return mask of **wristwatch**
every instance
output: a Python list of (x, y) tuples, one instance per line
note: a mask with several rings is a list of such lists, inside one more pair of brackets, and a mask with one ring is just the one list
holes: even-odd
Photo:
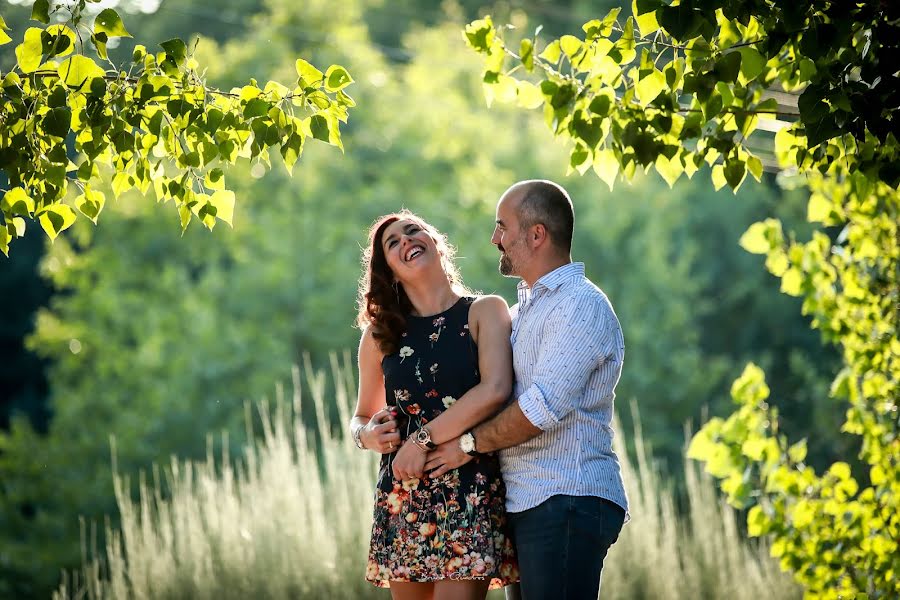
[(473, 433), (470, 431), (461, 435), (459, 439), (459, 446), (462, 451), (471, 456), (475, 456), (479, 453), (476, 450), (476, 442)]
[(430, 430), (425, 426), (423, 426), (414, 433), (414, 442), (421, 448), (429, 450), (435, 449), (438, 446), (432, 442)]

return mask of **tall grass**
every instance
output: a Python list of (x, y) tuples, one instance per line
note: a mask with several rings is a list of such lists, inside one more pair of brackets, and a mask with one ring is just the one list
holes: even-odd
[[(358, 450), (346, 436), (330, 427), (325, 375), (305, 364), (304, 378), (311, 396), (317, 427), (312, 431), (301, 422), (301, 376), (295, 368), (290, 402), (279, 393), (274, 407), (259, 403), (262, 432), (245, 450), (245, 458), (236, 465), (225, 453), (217, 460), (211, 449), (205, 463), (172, 460), (163, 481), (155, 470), (152, 484), (141, 480), (137, 501), (129, 495), (129, 481), (116, 475), (115, 492), (121, 516), (121, 529), (108, 527), (105, 552), (85, 548), (85, 563), (80, 572), (67, 574), (53, 599), (191, 599), (384, 598), (386, 593), (363, 582), (377, 463), (376, 454)], [(606, 560), (603, 577), (603, 599), (779, 599), (799, 598), (801, 592), (767, 555), (766, 549), (745, 541), (740, 535), (735, 512), (718, 498), (712, 483), (691, 464), (686, 464), (688, 511), (676, 512), (674, 493), (654, 468), (637, 429), (637, 465), (628, 460), (619, 436), (617, 445), (632, 506), (632, 517)], [(348, 423), (355, 384), (347, 356), (341, 362), (332, 356), (334, 403), (340, 423)]]

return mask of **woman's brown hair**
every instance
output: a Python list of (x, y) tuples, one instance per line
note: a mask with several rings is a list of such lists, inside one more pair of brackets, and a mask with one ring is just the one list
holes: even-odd
[(386, 215), (376, 219), (369, 231), (368, 244), (362, 255), (363, 276), (359, 280), (357, 325), (364, 330), (369, 326), (373, 337), (382, 353), (388, 355), (398, 351), (400, 338), (406, 327), (406, 318), (414, 309), (401, 283), (395, 282), (393, 273), (387, 263), (382, 243), (384, 230), (394, 222), (405, 219), (413, 220), (433, 239), (440, 254), (443, 269), (454, 292), (462, 296), (472, 294), (463, 284), (454, 260), (455, 248), (448, 243), (446, 236), (412, 212), (404, 209), (399, 212)]

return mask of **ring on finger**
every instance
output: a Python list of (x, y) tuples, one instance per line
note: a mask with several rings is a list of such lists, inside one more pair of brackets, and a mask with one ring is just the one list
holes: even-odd
[(393, 449), (393, 443), (391, 442), (389, 442), (389, 449)]

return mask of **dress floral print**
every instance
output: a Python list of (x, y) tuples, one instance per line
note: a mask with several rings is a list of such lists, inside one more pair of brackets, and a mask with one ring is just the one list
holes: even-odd
[[(512, 543), (506, 534), (505, 491), (497, 457), (481, 456), (436, 479), (425, 478), (401, 482), (393, 478), (391, 467), (392, 454), (382, 455), (376, 492), (372, 535), (366, 579), (378, 587), (389, 587), (389, 581), (422, 582), (450, 579), (491, 579), (491, 589), (519, 580)], [(421, 426), (439, 415), (479, 381), (477, 348), (469, 334), (468, 315), (473, 298), (463, 298), (447, 311), (434, 317), (408, 317), (406, 334), (397, 353), (383, 358), (387, 402), (400, 408), (400, 435), (404, 439)]]

